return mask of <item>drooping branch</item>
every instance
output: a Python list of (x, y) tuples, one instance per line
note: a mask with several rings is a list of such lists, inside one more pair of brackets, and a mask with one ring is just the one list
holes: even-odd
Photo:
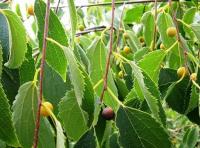
[(103, 79), (104, 80), (102, 92), (100, 96), (100, 102), (104, 101), (103, 100), (104, 94), (107, 88), (107, 82), (110, 65), (110, 62), (112, 53), (113, 43), (113, 38), (114, 24), (114, 20), (115, 4), (115, 0), (112, 0), (112, 17), (110, 31), (110, 41), (109, 52), (107, 57), (106, 66), (105, 73)]
[(38, 144), (38, 139), (40, 124), (40, 112), (42, 103), (43, 89), (43, 81), (44, 73), (44, 69), (46, 54), (47, 41), (46, 39), (48, 36), (49, 17), (50, 13), (50, 0), (47, 0), (46, 9), (45, 22), (44, 29), (43, 40), (42, 55), (40, 69), (39, 90), (38, 106), (36, 119), (36, 123), (34, 135), (34, 140), (33, 147), (36, 148), (37, 148)]

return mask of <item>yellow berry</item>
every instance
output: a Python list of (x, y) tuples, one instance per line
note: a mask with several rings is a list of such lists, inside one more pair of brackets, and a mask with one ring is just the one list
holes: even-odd
[(175, 27), (169, 27), (166, 32), (169, 37), (174, 37), (177, 33), (177, 31)]
[(34, 7), (35, 6), (32, 5), (28, 6), (27, 10), (28, 14), (33, 16), (34, 14)]
[[(41, 108), (40, 113), (41, 115), (46, 117), (50, 116), (51, 112), (49, 112), (54, 110), (53, 109), (53, 105), (49, 102), (43, 102)], [(50, 111), (47, 110), (48, 108)]]
[(128, 39), (129, 37), (128, 33), (126, 31), (123, 35), (124, 39)]
[(178, 77), (182, 77), (182, 76), (187, 74), (187, 69), (184, 67), (180, 67), (179, 69), (178, 67), (177, 73)]
[(123, 28), (119, 28), (119, 31), (122, 32), (125, 30)]
[(83, 25), (79, 25), (79, 27), (78, 27), (80, 31), (84, 31), (85, 27)]
[(190, 79), (194, 81), (198, 80), (197, 79), (197, 74), (196, 73), (192, 73), (190, 76)]
[(160, 49), (165, 49), (165, 47), (163, 43), (160, 44)]
[(120, 78), (123, 78), (124, 76), (123, 70), (122, 72), (121, 70), (118, 74), (119, 79)]
[(127, 46), (125, 46), (123, 50), (125, 54), (129, 54), (131, 51), (129, 47)]

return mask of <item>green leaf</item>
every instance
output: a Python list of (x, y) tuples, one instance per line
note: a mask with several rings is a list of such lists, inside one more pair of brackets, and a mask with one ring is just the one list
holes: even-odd
[[(63, 50), (59, 47), (52, 43), (48, 42), (47, 44), (46, 59), (47, 63), (61, 76), (64, 81), (66, 80), (67, 62)], [(54, 13), (51, 9), (49, 19), (49, 26), (48, 37), (53, 39), (63, 45), (67, 45), (68, 44), (67, 35), (66, 37), (65, 31), (61, 23), (58, 18)], [(45, 19), (46, 5), (43, 0), (36, 0), (35, 3), (35, 9), (34, 7), (36, 18), (37, 18), (38, 28), (38, 34), (39, 44), (39, 48), (42, 49), (43, 41), (43, 36)]]
[(186, 111), (186, 114), (190, 112), (197, 107), (198, 107), (199, 99), (199, 92), (193, 84), (191, 89), (193, 89), (191, 91), (189, 103)]
[(183, 138), (183, 140), (180, 146), (180, 148), (194, 148), (198, 142), (199, 136), (199, 128), (197, 127), (192, 127), (188, 129), (185, 134)]
[(28, 82), (24, 84), (19, 88), (18, 96), (17, 94), (16, 99), (13, 105), (13, 120), (19, 140), (22, 146), (26, 148), (31, 147), (33, 143), (33, 139), (34, 133), (35, 123), (37, 108), (37, 103), (38, 95), (36, 85), (32, 82)]
[(198, 40), (200, 41), (200, 24), (191, 24), (191, 27)]
[(41, 148), (53, 148), (57, 147), (55, 145), (55, 139), (54, 139), (55, 137), (53, 129), (50, 123), (47, 118), (41, 118), (40, 124), (39, 135), (38, 147)]
[(82, 102), (81, 108), (88, 113), (89, 120), (88, 121), (88, 125), (89, 127), (92, 123), (94, 118), (95, 102), (94, 93), (93, 86), (91, 80), (89, 76), (83, 69), (82, 67), (81, 70), (83, 74), (85, 83), (85, 85), (84, 96)]
[(142, 59), (144, 55), (145, 56), (149, 51), (149, 48), (143, 48), (135, 52), (134, 56), (133, 57), (134, 61), (136, 61), (136, 62)]
[(135, 22), (136, 23), (140, 22), (141, 17), (143, 13), (144, 9), (145, 6), (143, 5), (134, 5), (134, 7), (130, 9), (127, 10), (125, 14), (124, 19), (123, 18), (124, 23), (131, 24)]
[(70, 16), (71, 28), (71, 33), (72, 43), (72, 47), (74, 47), (74, 37), (76, 32), (77, 22), (77, 15), (76, 8), (74, 2), (74, 0), (67, 0), (68, 4), (69, 12)]
[(142, 69), (145, 72), (150, 76), (151, 80), (153, 80), (156, 84), (158, 83), (159, 73), (161, 66), (162, 63), (166, 55), (166, 52), (163, 50), (155, 50), (157, 51), (153, 51), (145, 55), (142, 60), (139, 61), (139, 65)]
[(23, 24), (18, 16), (13, 12), (9, 10), (3, 10), (2, 12), (6, 17), (9, 25), (10, 33), (11, 35), (9, 39), (10, 41), (10, 53), (8, 62), (4, 64), (9, 68), (10, 68), (14, 69), (20, 67), (25, 57), (26, 49), (27, 51), (26, 38), (26, 31)]
[[(169, 27), (174, 27), (173, 21), (171, 17), (168, 13), (164, 13), (164, 12), (158, 15), (157, 23), (158, 29), (158, 31), (160, 35), (161, 40), (167, 50), (169, 48), (177, 41), (176, 37), (169, 37), (166, 32)], [(170, 68), (176, 68), (181, 67), (179, 66), (183, 64), (183, 50), (176, 45), (171, 51), (168, 57), (168, 61), (169, 61)]]
[(160, 92), (161, 92), (162, 96), (165, 96), (165, 94), (169, 86), (174, 82), (178, 80), (178, 78), (177, 71), (173, 69), (168, 68), (164, 68), (160, 70), (159, 79), (158, 83)]
[(86, 112), (81, 109), (77, 101), (75, 96), (75, 92), (74, 91), (70, 91), (66, 93), (66, 95), (62, 100), (59, 105), (59, 116), (62, 121), (63, 125), (64, 128), (66, 132), (68, 137), (76, 141), (77, 140), (88, 130), (87, 123), (88, 125), (88, 116)]
[(78, 62), (77, 61), (71, 49), (67, 47), (63, 47), (64, 52), (67, 60), (68, 60), (69, 65), (70, 77), (72, 83), (74, 87), (75, 94), (79, 105), (83, 104), (82, 103), (82, 99), (84, 94), (85, 85), (84, 82), (84, 78), (82, 73), (80, 69), (79, 68)]
[[(35, 83), (31, 81), (32, 82), (27, 82), (22, 85), (19, 89), (19, 91), (13, 104), (13, 120), (19, 140), (23, 148), (30, 148), (33, 144), (34, 131), (35, 127), (36, 119), (37, 106), (38, 98), (38, 91)], [(50, 125), (48, 129), (47, 127), (46, 129), (47, 125), (42, 125), (48, 123), (44, 123), (45, 121), (41, 119), (40, 125), (45, 128), (41, 128), (40, 134), (41, 138), (39, 136), (39, 142), (42, 147), (42, 143), (46, 143), (45, 147), (47, 144), (49, 148), (56, 148), (53, 144), (54, 138), (52, 138), (53, 134), (50, 129)]]
[[(100, 39), (96, 38), (90, 47), (87, 52), (87, 55), (90, 61), (89, 69), (89, 73), (94, 86), (96, 84), (103, 78), (104, 74), (106, 65), (106, 56), (107, 50), (103, 43), (102, 43)], [(104, 103), (109, 106), (116, 110), (118, 109), (118, 104), (116, 100), (106, 91), (104, 97)], [(117, 91), (113, 78), (111, 71), (111, 69), (108, 74), (108, 86), (114, 94), (117, 98), (118, 96)], [(100, 96), (101, 93), (103, 88), (103, 83), (101, 83), (95, 90), (98, 96)]]
[(2, 54), (2, 48), (0, 44), (0, 81), (1, 79), (2, 72), (3, 66), (2, 67), (3, 64), (3, 54), (2, 56), (3, 52)]
[(128, 31), (130, 30), (126, 31), (128, 35), (128, 37), (127, 42), (130, 47), (130, 48), (132, 51), (133, 52), (134, 52), (142, 48), (142, 47), (136, 35), (133, 31)]
[[(132, 68), (134, 75), (135, 78), (137, 83), (135, 84), (136, 86), (134, 87), (138, 88), (137, 90), (137, 94), (142, 98), (146, 100), (148, 105), (150, 109), (153, 114), (153, 115), (158, 121), (162, 121), (159, 113), (160, 112), (159, 110), (159, 106), (158, 95), (153, 95), (149, 89), (150, 87), (145, 82), (145, 80), (141, 70), (140, 69), (134, 62), (130, 62), (130, 64)], [(153, 84), (152, 82), (151, 85)]]
[(141, 21), (142, 21), (143, 26), (143, 30), (144, 38), (145, 42), (148, 47), (152, 47), (151, 46), (154, 36), (154, 30), (155, 22), (154, 17), (152, 13), (152, 12), (149, 11), (149, 12), (144, 13), (144, 14)]
[(18, 141), (14, 127), (12, 122), (11, 115), (10, 104), (9, 106), (8, 100), (6, 96), (2, 87), (1, 82), (0, 84), (0, 118), (1, 116), (0, 121), (0, 139), (6, 142), (9, 146), (17, 147), (21, 146), (20, 145)]
[(74, 148), (93, 148), (97, 147), (96, 139), (93, 127), (92, 129), (91, 129), (85, 133), (75, 145)]
[[(62, 98), (65, 96), (66, 91), (70, 89), (71, 88), (68, 88), (66, 83), (63, 80), (59, 74), (53, 70), (46, 62), (44, 70), (43, 88), (43, 95), (46, 101), (48, 101), (52, 103), (54, 107), (54, 113), (57, 114), (58, 112), (58, 106), (57, 106), (61, 99)], [(51, 85), (49, 85), (49, 82), (51, 82)]]
[(171, 144), (169, 140), (169, 136), (166, 132), (164, 128), (153, 118), (148, 114), (144, 112), (131, 108), (124, 106), (123, 108), (121, 105), (117, 113), (116, 122), (117, 126), (119, 129), (120, 136), (119, 139), (120, 144), (124, 147), (128, 147), (141, 148), (141, 147), (146, 148), (158, 148), (162, 145), (163, 148), (170, 148)]
[(64, 148), (65, 146), (65, 138), (62, 127), (59, 121), (57, 120), (53, 120), (55, 121), (57, 134), (56, 139), (56, 148)]
[(114, 133), (110, 136), (109, 143), (110, 148), (120, 148), (120, 146), (118, 142), (118, 136), (119, 134), (115, 132), (116, 133)]
[(8, 22), (6, 18), (3, 14), (0, 13), (0, 35), (1, 33), (0, 38), (0, 45), (2, 46), (3, 56), (4, 62), (6, 62), (8, 60), (10, 47), (9, 36), (10, 38), (9, 30), (9, 26)]
[[(197, 8), (193, 7), (189, 9), (188, 9), (183, 16), (183, 21), (187, 24), (192, 24), (194, 20), (196, 11), (196, 9)], [(192, 39), (195, 41), (196, 41), (195, 36), (195, 35), (190, 28), (187, 27), (183, 25), (183, 28), (187, 35), (188, 34), (191, 38)]]
[(20, 78), (20, 83), (21, 85), (25, 83), (25, 82), (32, 81), (34, 77), (35, 71), (35, 65), (34, 60), (32, 56), (32, 49), (28, 44), (28, 49), (26, 54), (26, 58), (21, 66), (19, 70)]
[(14, 100), (15, 100), (15, 96), (17, 95), (20, 84), (19, 75), (19, 70), (17, 69), (8, 69), (8, 68), (4, 66), (3, 69), (1, 83), (2, 81), (3, 88), (8, 99), (9, 99), (11, 105)]
[(171, 84), (167, 91), (165, 98), (167, 103), (168, 103), (169, 107), (170, 107), (174, 110), (182, 114), (185, 114), (188, 107), (189, 102), (190, 98), (191, 88), (191, 84), (189, 80), (189, 78), (188, 76), (186, 77), (181, 81), (179, 83), (175, 82)]
[(0, 147), (2, 148), (6, 148), (6, 143), (1, 140), (0, 141)]

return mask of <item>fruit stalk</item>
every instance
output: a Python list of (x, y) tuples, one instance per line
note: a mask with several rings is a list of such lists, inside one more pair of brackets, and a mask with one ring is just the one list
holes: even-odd
[(50, 0), (47, 0), (46, 8), (45, 21), (44, 30), (43, 39), (42, 56), (40, 68), (40, 78), (39, 91), (38, 106), (36, 119), (36, 123), (34, 135), (34, 139), (33, 148), (37, 148), (38, 142), (38, 137), (40, 125), (40, 114), (42, 102), (43, 90), (43, 81), (44, 73), (44, 69), (46, 54), (47, 41), (48, 33), (49, 20), (50, 10)]
[(102, 92), (100, 98), (100, 102), (104, 101), (103, 100), (104, 94), (107, 88), (107, 82), (108, 74), (110, 66), (110, 61), (112, 53), (113, 43), (113, 38), (114, 24), (114, 20), (115, 4), (115, 0), (112, 0), (112, 17), (110, 31), (110, 46), (108, 55), (106, 63), (106, 68), (105, 73), (103, 79), (104, 80)]

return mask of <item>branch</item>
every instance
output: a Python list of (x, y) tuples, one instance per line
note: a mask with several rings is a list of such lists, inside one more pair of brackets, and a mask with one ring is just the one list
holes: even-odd
[[(115, 5), (121, 5), (126, 4), (127, 6), (127, 4), (142, 3), (146, 3), (155, 2), (155, 0), (134, 0), (130, 1), (121, 1), (115, 2)], [(111, 6), (112, 4), (112, 2), (106, 2), (104, 3), (100, 3), (90, 4), (78, 6), (75, 7), (79, 8), (89, 7), (102, 6)], [(168, 2), (168, 0), (158, 0), (158, 2)], [(64, 6), (59, 6), (59, 8), (64, 8), (69, 6), (66, 5), (62, 5)], [(52, 8), (56, 8), (54, 5)], [(178, 0), (172, 0), (175, 1), (180, 1)]]
[(100, 102), (104, 101), (103, 100), (104, 94), (107, 88), (107, 82), (108, 74), (110, 66), (110, 61), (112, 52), (113, 44), (113, 36), (114, 26), (113, 28), (114, 24), (114, 20), (115, 4), (115, 0), (112, 0), (112, 17), (110, 31), (110, 48), (107, 59), (106, 64), (106, 68), (105, 73), (103, 78), (104, 80), (103, 88), (100, 98)]
[(157, 0), (155, 0), (154, 7), (155, 11), (154, 15), (155, 13), (154, 20), (155, 24), (154, 25), (154, 33), (153, 38), (152, 49), (151, 47), (152, 51), (155, 49), (156, 42), (157, 32), (157, 24), (156, 26), (157, 20)]
[[(187, 62), (187, 50), (182, 41), (180, 36), (180, 32), (178, 26), (178, 22), (176, 18), (176, 12), (172, 9), (171, 8), (172, 13), (173, 17), (172, 15), (173, 21), (174, 23), (176, 28), (177, 34), (176, 38), (177, 36), (177, 40), (181, 47), (184, 51), (183, 55), (184, 53), (184, 64), (187, 69), (188, 69)], [(169, 0), (169, 7), (172, 8), (172, 0)]]
[(58, 0), (57, 6), (55, 12), (57, 15), (58, 11), (59, 5), (60, 4), (60, 0)]
[(105, 29), (107, 27), (105, 26), (96, 26), (98, 27), (94, 27), (86, 29), (84, 31), (76, 33), (76, 36), (78, 36), (86, 34), (93, 32), (101, 31)]
[(46, 54), (47, 41), (46, 39), (48, 36), (49, 17), (50, 13), (50, 0), (47, 0), (46, 9), (45, 22), (43, 38), (43, 39), (42, 56), (40, 68), (40, 79), (39, 90), (38, 107), (36, 121), (36, 123), (34, 135), (34, 139), (33, 148), (37, 148), (38, 142), (38, 137), (40, 125), (40, 112), (42, 103), (43, 89), (43, 81), (44, 73), (44, 69)]

